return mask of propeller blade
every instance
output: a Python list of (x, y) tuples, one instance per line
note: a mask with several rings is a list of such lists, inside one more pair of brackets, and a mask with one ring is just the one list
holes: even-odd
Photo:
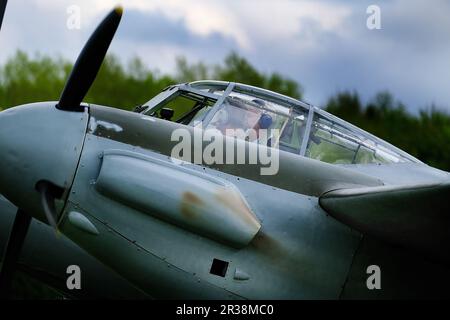
[(6, 7), (7, 3), (7, 0), (0, 0), (0, 31), (1, 29), (2, 23)]
[(120, 22), (123, 10), (122, 7), (117, 7), (109, 13), (100, 24), (88, 40), (81, 52), (67, 81), (60, 98), (57, 107), (59, 109), (69, 111), (83, 111), (85, 108), (80, 105), (96, 77), (114, 35)]
[(57, 218), (58, 216), (55, 205), (55, 199), (62, 196), (63, 191), (59, 188), (46, 181), (40, 181), (36, 186), (37, 191), (41, 194), (41, 203), (47, 219), (49, 225), (53, 227), (57, 232)]
[(11, 288), (12, 280), (16, 265), (27, 234), (32, 217), (28, 214), (20, 209), (19, 208), (16, 215), (11, 233), (3, 256), (0, 277), (0, 298), (5, 299), (7, 298)]

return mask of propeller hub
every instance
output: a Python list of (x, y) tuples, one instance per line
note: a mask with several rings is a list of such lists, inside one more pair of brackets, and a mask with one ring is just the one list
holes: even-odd
[(71, 186), (82, 150), (88, 121), (87, 107), (84, 112), (71, 112), (58, 110), (55, 106), (55, 102), (35, 103), (8, 109), (0, 113), (0, 193), (20, 208), (42, 221), (47, 222), (41, 203), (41, 196), (36, 188), (39, 181), (47, 181), (53, 185), (59, 187), (67, 192)]

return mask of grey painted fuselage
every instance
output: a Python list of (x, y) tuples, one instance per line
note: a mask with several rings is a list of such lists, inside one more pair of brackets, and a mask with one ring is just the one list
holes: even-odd
[[(137, 289), (127, 281), (105, 266), (96, 259), (88, 254), (76, 244), (61, 234), (57, 235), (50, 226), (34, 219), (30, 227), (18, 264), (19, 270), (53, 287), (68, 297), (87, 299), (99, 298), (118, 299), (126, 298), (145, 299), (151, 297)], [(16, 212), (17, 208), (0, 194), (0, 257), (3, 255)], [(69, 290), (66, 283), (69, 276), (67, 270), (70, 265), (78, 265), (82, 272), (82, 290)], [(39, 298), (35, 294), (33, 298)]]
[[(54, 177), (67, 182), (66, 200), (62, 205), (58, 229), (87, 252), (147, 294), (157, 298), (252, 299), (335, 299), (339, 298), (443, 296), (447, 294), (443, 288), (449, 283), (448, 267), (426, 260), (421, 256), (361, 234), (331, 217), (320, 207), (318, 199), (323, 193), (342, 188), (373, 187), (394, 184), (441, 182), (448, 181), (448, 174), (421, 164), (405, 164), (344, 166), (332, 165), (285, 152), (280, 152), (280, 170), (277, 176), (260, 177), (258, 165), (211, 165), (176, 162), (169, 154), (175, 143), (169, 138), (174, 129), (182, 125), (134, 113), (91, 105), (80, 124), (85, 132), (81, 149), (75, 148), (78, 156), (72, 182), (61, 172), (30, 171), (26, 182), (31, 186), (41, 179)], [(242, 239), (231, 245), (221, 224), (209, 219), (210, 207), (203, 208), (202, 204), (212, 200), (208, 192), (196, 194), (194, 188), (202, 188), (183, 176), (189, 173), (201, 180), (212, 181), (219, 186), (217, 190), (235, 190), (236, 198), (219, 198), (240, 223), (253, 223), (242, 215), (247, 212), (258, 221), (258, 231), (253, 237), (252, 228), (242, 227)], [(383, 272), (383, 290), (370, 291), (365, 287), (368, 264), (379, 264)], [(8, 196), (20, 205), (36, 210), (35, 217), (44, 219), (30, 192), (29, 203), (21, 202), (23, 198), (7, 188), (4, 179), (2, 185)], [(223, 275), (210, 273), (215, 258), (227, 264)], [(158, 211), (161, 206), (180, 210), (180, 216), (174, 217)], [(16, 163), (5, 163), (24, 171), (31, 170), (25, 159)], [(53, 111), (53, 103), (32, 106), (50, 115)], [(73, 134), (65, 137), (68, 143), (79, 143), (79, 131), (73, 129)], [(168, 173), (166, 180), (152, 179), (159, 169)], [(60, 167), (72, 168), (73, 159), (61, 164), (54, 162), (55, 171)], [(205, 213), (199, 221), (193, 221), (192, 208)], [(136, 190), (130, 199), (120, 197), (128, 190)], [(140, 188), (150, 186), (153, 193), (144, 194)], [(181, 190), (179, 194), (157, 191), (171, 189)], [(25, 188), (11, 178), (8, 183), (17, 183), (17, 188)], [(245, 142), (246, 151), (255, 145)], [(411, 276), (417, 280), (411, 290)], [(8, 131), (7, 122), (3, 122), (3, 129)], [(98, 280), (90, 279), (94, 287)], [(245, 234), (251, 238), (247, 244)]]

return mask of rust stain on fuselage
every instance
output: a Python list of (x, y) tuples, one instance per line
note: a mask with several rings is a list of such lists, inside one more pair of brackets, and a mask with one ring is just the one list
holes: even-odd
[(181, 203), (181, 212), (184, 217), (188, 219), (192, 219), (197, 218), (198, 214), (195, 209), (195, 207), (200, 206), (204, 204), (202, 200), (195, 194), (189, 191), (187, 191), (183, 193)]
[(188, 191), (183, 194), (183, 202), (185, 202), (197, 205), (202, 205), (203, 203), (203, 202), (198, 196), (193, 193), (189, 191)]
[(227, 207), (234, 213), (240, 216), (245, 219), (246, 223), (252, 224), (252, 225), (256, 224), (260, 226), (258, 221), (253, 213), (248, 206), (244, 201), (241, 196), (231, 190), (225, 189), (221, 189), (216, 193), (215, 197), (218, 202)]
[(267, 233), (260, 231), (255, 237), (250, 244), (252, 246), (258, 251), (262, 251), (269, 254), (270, 256), (274, 258), (278, 258), (281, 254), (283, 249), (282, 248), (278, 242), (278, 241), (269, 236)]
[(313, 274), (317, 268), (317, 265), (311, 263), (311, 260), (307, 257), (294, 250), (290, 250), (284, 246), (282, 242), (267, 233), (263, 231), (260, 231), (251, 242), (250, 246), (272, 265), (271, 266), (277, 269), (281, 272), (288, 273), (294, 280), (301, 280), (304, 284), (312, 282), (307, 275)]

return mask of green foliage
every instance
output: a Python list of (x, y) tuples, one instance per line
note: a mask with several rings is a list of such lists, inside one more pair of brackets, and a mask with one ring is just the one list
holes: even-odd
[(109, 55), (104, 61), (97, 77), (87, 95), (84, 101), (93, 103), (131, 110), (136, 106), (144, 103), (168, 86), (174, 84), (175, 80), (169, 76), (158, 76), (157, 72), (148, 71), (140, 59), (135, 58), (129, 62), (126, 69), (115, 56)]
[(48, 57), (37, 55), (34, 59), (30, 59), (26, 53), (18, 51), (15, 56), (6, 63), (0, 70), (0, 106), (4, 108), (26, 103), (58, 99), (64, 85), (65, 80), (71, 68), (70, 64), (60, 58), (56, 59), (52, 59)]
[[(142, 61), (136, 57), (124, 65), (117, 57), (111, 55), (106, 58), (96, 79), (85, 99), (88, 102), (131, 110), (136, 106), (149, 100), (167, 86), (175, 83), (206, 79), (213, 79), (240, 82), (268, 89), (297, 98), (301, 98), (303, 91), (300, 84), (277, 73), (266, 74), (259, 71), (245, 59), (234, 53), (230, 53), (220, 65), (207, 65), (202, 62), (191, 64), (184, 58), (177, 58), (177, 67), (174, 75), (161, 74), (153, 70), (148, 70)], [(327, 110), (336, 115), (388, 141), (433, 166), (450, 171), (450, 116), (432, 107), (415, 115), (408, 113), (404, 105), (394, 99), (389, 92), (378, 93), (373, 100), (364, 105), (356, 92), (342, 92), (329, 99)], [(72, 69), (72, 64), (64, 59), (38, 55), (31, 58), (24, 52), (19, 51), (0, 68), (0, 109), (31, 102), (57, 100), (62, 90), (67, 77)]]
[[(296, 97), (301, 98), (301, 87), (294, 81), (275, 73), (268, 75), (260, 73), (247, 61), (233, 52), (226, 58), (224, 66), (208, 66), (202, 63), (190, 64), (183, 58), (177, 59), (177, 68), (175, 76), (167, 75), (161, 75), (156, 71), (148, 70), (142, 61), (138, 58), (132, 59), (126, 66), (116, 57), (112, 55), (107, 56), (94, 83), (86, 96), (85, 101), (88, 102), (131, 110), (137, 105), (144, 103), (149, 100), (167, 86), (175, 83), (207, 79), (217, 79), (233, 81), (254, 85)], [(26, 53), (19, 51), (0, 68), (0, 109), (32, 102), (58, 100), (66, 80), (72, 68), (72, 64), (61, 58), (54, 59), (47, 56), (37, 55), (31, 59)]]
[(177, 82), (188, 82), (203, 79), (210, 79), (237, 82), (251, 85), (263, 88), (287, 95), (294, 98), (301, 99), (302, 95), (302, 87), (295, 81), (283, 76), (278, 73), (266, 74), (260, 72), (244, 58), (233, 52), (226, 57), (223, 65), (218, 65), (208, 66), (201, 62), (189, 65), (185, 58), (177, 58), (177, 71), (176, 76)]

